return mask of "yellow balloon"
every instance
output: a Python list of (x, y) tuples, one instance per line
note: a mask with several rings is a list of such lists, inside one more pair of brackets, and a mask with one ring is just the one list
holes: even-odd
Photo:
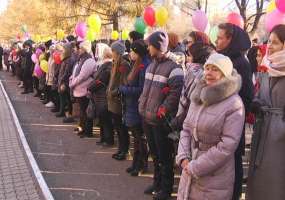
[(129, 37), (129, 31), (125, 29), (122, 31), (122, 40), (127, 40)]
[(43, 54), (42, 53), (39, 57), (40, 62), (41, 61), (45, 59), (45, 55)]
[(276, 7), (275, 0), (272, 0), (268, 5), (266, 11), (268, 13), (269, 13), (276, 9)]
[(99, 33), (101, 29), (101, 23), (102, 25), (101, 19), (99, 15), (94, 14), (90, 16), (89, 16), (87, 21), (89, 26), (89, 28), (91, 28), (93, 30), (97, 33)]
[(113, 30), (111, 34), (111, 39), (116, 40), (119, 38), (119, 34), (118, 31), (114, 30)]
[(87, 36), (86, 37), (88, 41), (93, 42), (96, 38), (96, 33), (91, 29), (90, 28), (87, 32)]
[(57, 40), (63, 40), (65, 36), (65, 35), (64, 31), (60, 29), (59, 31), (58, 29), (56, 34)]
[(41, 60), (40, 63), (40, 67), (46, 74), (48, 71), (48, 62), (45, 60)]
[(167, 23), (168, 17), (168, 12), (166, 8), (162, 6), (163, 7), (158, 8), (155, 13), (156, 21), (157, 24), (162, 27), (163, 26)]

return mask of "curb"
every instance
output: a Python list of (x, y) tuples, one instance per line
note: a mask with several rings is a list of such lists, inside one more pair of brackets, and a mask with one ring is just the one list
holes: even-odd
[(6, 101), (7, 102), (13, 118), (14, 123), (19, 134), (19, 137), (24, 150), (30, 164), (32, 168), (32, 173), (33, 173), (38, 184), (42, 193), (42, 195), (45, 199), (46, 200), (54, 200), (54, 198), (51, 193), (42, 175), (35, 159), (28, 144), (25, 136), (23, 131), (16, 113), (14, 108), (1, 80), (0, 81), (0, 86), (2, 90), (5, 97)]

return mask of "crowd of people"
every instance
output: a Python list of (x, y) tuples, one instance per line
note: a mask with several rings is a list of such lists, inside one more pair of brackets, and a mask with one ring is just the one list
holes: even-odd
[[(247, 200), (283, 200), (285, 196), (285, 160), (283, 154), (285, 147), (285, 96), (281, 89), (285, 86), (285, 25), (278, 25), (272, 29), (267, 42), (252, 44), (249, 35), (241, 28), (229, 23), (221, 23), (219, 27), (217, 38), (214, 45), (204, 32), (191, 31), (186, 39), (180, 42), (178, 35), (172, 32), (155, 31), (147, 37), (135, 31), (129, 32), (129, 41), (104, 41), (90, 42), (86, 40), (79, 41), (71, 35), (62, 41), (50, 40), (44, 43), (36, 44), (30, 40), (12, 43), (11, 48), (2, 50), (5, 65), (19, 81), (18, 87), (23, 88), (22, 94), (34, 93), (58, 117), (63, 117), (63, 123), (72, 123), (78, 120), (74, 117), (74, 104), (79, 105), (79, 121), (74, 130), (80, 138), (93, 137), (93, 126), (100, 126), (100, 140), (96, 143), (107, 148), (115, 145), (114, 134), (118, 136), (117, 151), (111, 158), (118, 160), (125, 160), (129, 152), (130, 134), (134, 137), (133, 163), (125, 170), (133, 177), (148, 170), (148, 157), (152, 157), (154, 168), (153, 183), (144, 189), (144, 194), (153, 195), (154, 200), (165, 200), (170, 198), (173, 191), (175, 156), (177, 165), (181, 171), (177, 200), (238, 200), (241, 196), (244, 173), (242, 159), (245, 152), (245, 123), (255, 124), (251, 147), (250, 167), (247, 180)], [(35, 72), (35, 66), (41, 64), (41, 60), (47, 61), (49, 69), (41, 74)]]

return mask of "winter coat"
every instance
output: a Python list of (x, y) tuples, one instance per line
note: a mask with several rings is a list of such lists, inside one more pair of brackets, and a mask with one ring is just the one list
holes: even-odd
[(32, 74), (33, 69), (33, 65), (34, 65), (32, 61), (31, 57), (33, 53), (32, 54), (32, 50), (27, 51), (23, 50), (22, 54), (21, 65), (23, 66), (21, 66), (24, 71), (24, 74)]
[[(94, 79), (89, 86), (88, 89), (91, 93), (96, 107), (95, 112), (96, 110), (96, 115), (97, 117), (101, 115), (104, 112), (108, 110), (107, 104), (107, 100), (106, 91), (109, 83), (112, 66), (112, 61), (107, 61), (102, 64), (95, 73), (94, 75)], [(99, 84), (98, 82), (99, 80)]]
[(201, 64), (191, 63), (188, 67), (184, 77), (184, 82), (179, 102), (178, 111), (176, 117), (172, 120), (171, 124), (173, 129), (176, 130), (182, 130), (183, 123), (186, 116), (187, 115), (191, 100), (190, 101), (190, 96), (196, 85), (198, 81), (202, 78), (203, 74), (203, 69)]
[(242, 78), (242, 86), (240, 91), (239, 94), (243, 101), (245, 108), (245, 109), (247, 113), (250, 109), (250, 105), (254, 96), (254, 88), (252, 80), (252, 73), (251, 66), (248, 60), (245, 55), (245, 52), (250, 48), (251, 44), (248, 34), (245, 31), (238, 27), (233, 25), (233, 35), (230, 43), (228, 47), (225, 49), (219, 52), (220, 53), (225, 55), (226, 56), (230, 57), (231, 60), (233, 64), (233, 66), (241, 76)]
[(58, 90), (58, 85), (59, 87), (58, 83), (59, 73), (61, 68), (61, 64), (57, 64), (53, 63), (55, 64), (54, 69), (54, 75), (53, 79), (52, 88), (54, 90)]
[(157, 118), (157, 112), (160, 107), (164, 107), (166, 110), (166, 114), (171, 117), (175, 116), (177, 111), (179, 100), (183, 84), (184, 73), (181, 66), (176, 63), (168, 58), (164, 57), (160, 59), (156, 59), (151, 63), (147, 69), (145, 77), (145, 81), (143, 91), (140, 97), (139, 102), (139, 112), (145, 121), (150, 124), (156, 124), (160, 122), (160, 119)]
[(119, 93), (119, 88), (121, 85), (125, 85), (127, 81), (127, 77), (130, 71), (130, 66), (128, 62), (124, 59), (122, 57), (121, 63), (118, 65), (113, 64), (112, 68), (111, 73), (110, 81), (108, 86), (107, 93), (108, 110), (113, 113), (120, 115), (122, 115), (122, 108), (121, 97)]
[(52, 58), (53, 57), (49, 57), (48, 62), (48, 71), (46, 77), (46, 83), (48, 86), (52, 86), (54, 81), (54, 77), (56, 64), (54, 62)]
[(256, 120), (253, 137), (252, 138), (252, 145), (250, 163), (248, 178), (247, 197), (248, 200), (266, 200), (270, 199), (275, 200), (285, 200), (285, 159), (284, 155), (285, 149), (285, 95), (284, 91), (285, 83), (285, 77), (270, 77), (264, 72), (261, 80), (260, 78), (260, 89), (254, 102), (258, 102), (262, 106), (261, 108), (262, 112), (256, 115)]
[(123, 117), (125, 124), (129, 127), (133, 127), (137, 125), (141, 124), (141, 117), (138, 110), (138, 101), (143, 89), (145, 77), (145, 73), (147, 68), (150, 63), (150, 59), (147, 57), (145, 57), (142, 62), (142, 65), (139, 70), (140, 70), (133, 81), (128, 81), (128, 85), (120, 86), (119, 90), (123, 96), (124, 107), (123, 110)]
[(65, 85), (65, 87), (68, 87), (69, 81), (69, 79), (72, 73), (73, 67), (74, 66), (76, 62), (74, 57), (71, 56), (66, 58), (62, 61), (61, 66), (59, 71), (58, 80), (58, 86)]
[(72, 74), (69, 81), (69, 86), (72, 91), (74, 97), (83, 97), (87, 95), (87, 89), (93, 79), (92, 77), (96, 70), (96, 63), (94, 59), (88, 54), (87, 53), (83, 55), (82, 54), (78, 61), (74, 67)]
[(224, 78), (214, 85), (208, 87), (203, 78), (200, 79), (191, 95), (191, 104), (186, 118), (183, 125), (183, 130), (181, 133), (176, 161), (179, 166), (184, 159), (190, 159), (187, 168), (190, 172), (190, 176), (183, 170), (179, 184), (178, 195), (178, 200), (228, 200), (232, 199), (235, 174), (235, 152), (240, 140), (242, 133), (245, 115), (244, 107), (241, 99), (238, 94), (241, 84), (241, 79), (235, 70), (230, 78)]

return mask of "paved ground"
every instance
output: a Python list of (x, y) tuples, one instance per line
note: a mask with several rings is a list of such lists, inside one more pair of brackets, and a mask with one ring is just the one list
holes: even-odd
[(21, 144), (19, 140), (18, 133), (16, 128), (10, 111), (7, 103), (4, 96), (2, 89), (0, 87), (0, 200), (39, 200), (38, 187), (30, 171), (31, 167), (27, 160), (25, 155)]
[(0, 76), (16, 111), (25, 135), (41, 171), (53, 195), (56, 200), (134, 200), (149, 200), (153, 198), (143, 194), (144, 188), (152, 182), (151, 175), (139, 177), (131, 177), (124, 171), (131, 163), (131, 161), (116, 161), (111, 158), (111, 154), (115, 152), (117, 148), (103, 148), (96, 145), (97, 138), (87, 139), (81, 139), (73, 133), (73, 126), (62, 124), (62, 119), (57, 118), (36, 98), (31, 95), (20, 95), (21, 89), (18, 88), (16, 79), (5, 72), (0, 72)]

